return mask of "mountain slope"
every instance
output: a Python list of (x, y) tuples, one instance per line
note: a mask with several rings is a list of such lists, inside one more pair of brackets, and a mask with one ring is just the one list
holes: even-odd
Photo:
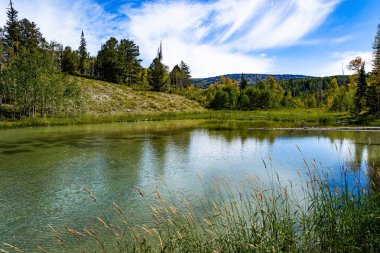
[(170, 112), (193, 111), (201, 111), (205, 109), (200, 104), (195, 101), (187, 99), (185, 97), (173, 94), (159, 92), (143, 91), (137, 91), (124, 85), (120, 85), (97, 80), (75, 77), (69, 77), (74, 79), (80, 86), (83, 92), (83, 107), (82, 109), (85, 114), (116, 114), (135, 113), (158, 112)]

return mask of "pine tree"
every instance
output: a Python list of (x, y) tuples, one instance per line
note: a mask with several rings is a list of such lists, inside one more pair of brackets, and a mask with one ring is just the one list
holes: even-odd
[(7, 11), (7, 15), (8, 19), (4, 28), (4, 32), (5, 32), (4, 36), (3, 41), (4, 46), (9, 50), (11, 55), (17, 55), (17, 54), (19, 50), (19, 43), (20, 31), (19, 27), (18, 16), (17, 18), (18, 11), (14, 9), (12, 0), (10, 0), (9, 7)]
[(20, 48), (23, 47), (27, 49), (28, 50), (34, 50), (44, 45), (45, 44), (47, 44), (45, 39), (37, 26), (34, 22), (31, 22), (27, 19), (22, 19), (19, 23), (19, 44)]
[(71, 74), (75, 74), (76, 70), (77, 72), (78, 64), (77, 56), (76, 52), (71, 49), (71, 47), (66, 46), (62, 53), (61, 66), (61, 71), (65, 73)]
[(359, 113), (365, 108), (366, 103), (365, 101), (367, 97), (367, 90), (368, 90), (366, 77), (365, 68), (365, 64), (362, 64), (362, 65), (359, 70), (358, 75), (356, 97), (356, 108)]
[(182, 74), (183, 81), (182, 79), (183, 87), (185, 88), (189, 87), (192, 83), (191, 80), (191, 76), (190, 67), (183, 61), (181, 61), (180, 66), (179, 66), (181, 70)]
[(118, 49), (119, 45), (117, 39), (112, 37), (103, 45), (102, 45), (101, 49), (98, 53), (97, 60), (97, 68), (98, 74), (101, 79), (112, 82), (118, 83), (122, 83), (123, 67), (119, 59)]
[(162, 44), (161, 42), (158, 50), (157, 57), (154, 59), (149, 68), (149, 76), (148, 78), (149, 84), (152, 88), (152, 90), (157, 91), (161, 91), (165, 89), (169, 84), (169, 82), (168, 67), (166, 66), (161, 62), (163, 58), (162, 48)]
[(248, 86), (248, 83), (244, 76), (243, 72), (241, 75), (240, 85), (239, 85), (241, 90), (245, 90)]
[(128, 40), (123, 39), (120, 43), (118, 50), (119, 60), (122, 66), (122, 82), (130, 86), (139, 82), (139, 76), (142, 68), (141, 65), (141, 61), (139, 58), (140, 55), (139, 48), (132, 40)]
[(380, 25), (379, 23), (377, 32), (373, 46), (374, 51), (373, 56), (373, 68), (371, 78), (371, 85), (370, 85), (367, 97), (367, 103), (371, 113), (379, 113), (380, 111)]
[(183, 89), (182, 74), (181, 68), (180, 68), (178, 64), (174, 66), (172, 71), (170, 73), (170, 83), (171, 85), (177, 87), (175, 88)]
[(87, 48), (86, 49), (87, 44), (84, 36), (84, 32), (82, 31), (81, 35), (81, 39), (79, 49), (79, 71), (82, 75), (85, 74), (85, 61), (86, 61), (88, 57)]
[(373, 65), (372, 76), (374, 80), (373, 81), (377, 83), (380, 83), (380, 25), (379, 23), (377, 33), (375, 37), (375, 40), (373, 46), (374, 51), (373, 54)]

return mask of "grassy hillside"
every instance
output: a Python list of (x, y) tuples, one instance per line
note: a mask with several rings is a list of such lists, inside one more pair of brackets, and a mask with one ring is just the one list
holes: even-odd
[(97, 80), (75, 77), (70, 77), (79, 83), (83, 93), (83, 106), (82, 110), (83, 114), (96, 115), (112, 114), (117, 115), (129, 113), (169, 112), (201, 111), (205, 109), (200, 104), (195, 101), (189, 100), (182, 96), (166, 93), (162, 93), (147, 91), (137, 91), (124, 85), (120, 85)]

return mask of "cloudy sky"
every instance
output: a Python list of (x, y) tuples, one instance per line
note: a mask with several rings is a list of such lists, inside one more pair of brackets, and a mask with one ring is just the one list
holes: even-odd
[[(231, 73), (301, 74), (317, 76), (342, 74), (342, 64), (347, 74), (346, 66), (351, 58), (360, 56), (367, 60), (370, 69), (373, 41), (380, 18), (380, 0), (192, 0), (154, 0), (150, 1), (122, 0), (14, 0), (14, 6), (19, 12), (19, 18), (27, 18), (37, 24), (46, 38), (78, 49), (81, 31), (84, 30), (91, 54), (96, 55), (102, 43), (112, 36), (118, 39), (127, 38), (134, 40), (140, 47), (141, 58), (146, 68), (156, 55), (159, 42), (163, 42), (164, 63), (171, 67), (183, 60), (190, 65), (193, 77), (205, 77)], [(0, 4), (0, 26), (4, 25), (6, 20), (6, 9), (10, 1), (2, 0)]]

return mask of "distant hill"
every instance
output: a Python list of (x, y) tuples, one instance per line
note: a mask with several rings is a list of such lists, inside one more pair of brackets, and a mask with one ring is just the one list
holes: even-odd
[[(314, 77), (302, 75), (294, 75), (284, 74), (280, 75), (260, 74), (244, 74), (244, 76), (250, 86), (253, 86), (259, 82), (259, 81), (268, 79), (271, 75), (273, 77), (278, 81), (289, 80), (293, 79), (297, 79), (314, 78)], [(214, 76), (216, 77), (200, 78), (193, 78), (192, 81), (193, 85), (198, 87), (207, 88), (209, 85), (214, 83), (220, 80), (221, 76)], [(241, 74), (228, 74), (223, 76), (239, 82), (241, 78)]]

